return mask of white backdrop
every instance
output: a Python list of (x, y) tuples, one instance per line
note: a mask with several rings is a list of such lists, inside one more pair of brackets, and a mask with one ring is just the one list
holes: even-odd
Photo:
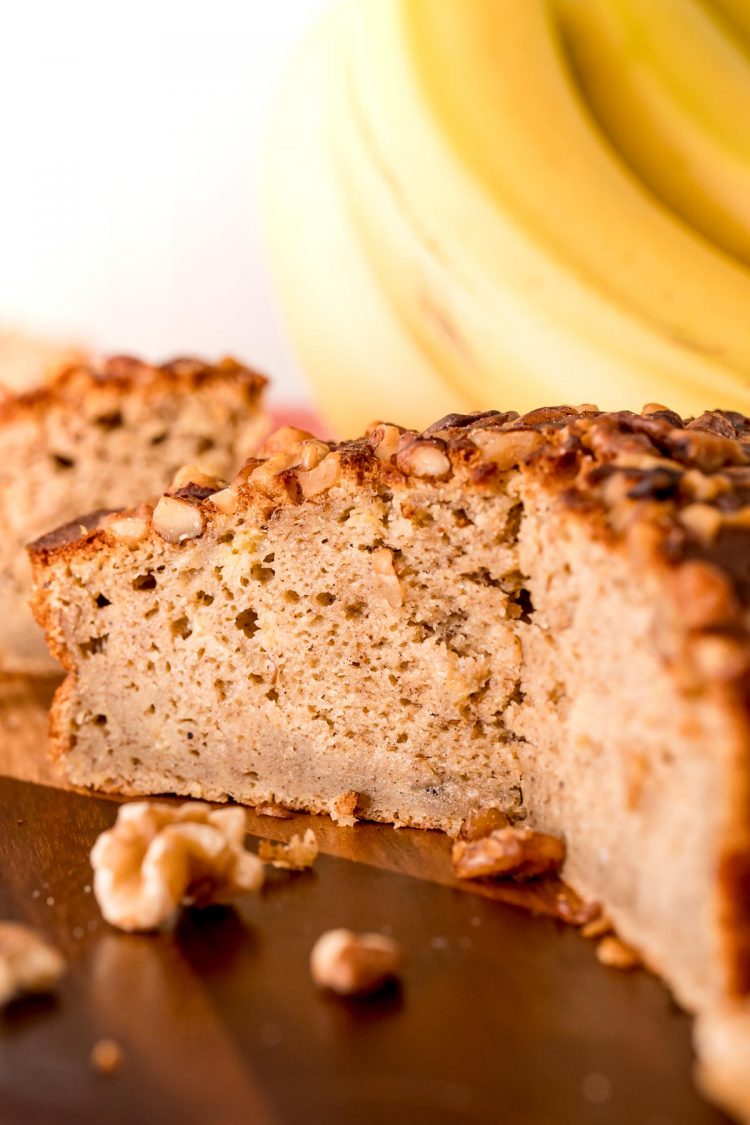
[(269, 290), (254, 197), (259, 144), (269, 97), (282, 65), (327, 0), (156, 0), (123, 4), (109, 0), (0, 0), (0, 323), (53, 333), (111, 351), (129, 351), (155, 358), (193, 350), (210, 356), (231, 351), (275, 375), (278, 399), (300, 398), (304, 393), (275, 314)]

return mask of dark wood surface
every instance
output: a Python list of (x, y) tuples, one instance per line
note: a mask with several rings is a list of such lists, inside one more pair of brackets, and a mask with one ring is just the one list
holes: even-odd
[[(67, 956), (71, 968), (56, 997), (20, 1001), (0, 1015), (0, 1123), (210, 1123), (214, 1125), (368, 1125), (381, 1122), (444, 1125), (485, 1122), (513, 1125), (718, 1125), (727, 1119), (701, 1100), (691, 1082), (690, 1022), (655, 979), (643, 972), (625, 974), (599, 966), (591, 944), (553, 918), (535, 917), (507, 902), (503, 888), (457, 889), (450, 874), (447, 843), (440, 835), (365, 825), (345, 830), (315, 817), (284, 821), (248, 815), (252, 834), (282, 838), (313, 822), (325, 853), (310, 873), (273, 872), (265, 891), (230, 908), (186, 912), (172, 932), (150, 936), (124, 936), (104, 924), (92, 895), (88, 852), (98, 833), (114, 821), (115, 802), (64, 790), (44, 754), (44, 712), (50, 686), (4, 685), (0, 725), (1, 916), (37, 925)], [(393, 933), (408, 954), (401, 985), (367, 1001), (345, 1001), (317, 992), (308, 975), (308, 951), (322, 930), (340, 925)], [(115, 1038), (124, 1051), (124, 1065), (115, 1076), (98, 1075), (88, 1061), (92, 1046), (101, 1037)]]

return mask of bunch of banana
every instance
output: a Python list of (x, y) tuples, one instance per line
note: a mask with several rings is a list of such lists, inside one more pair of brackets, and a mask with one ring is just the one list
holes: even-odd
[(288, 76), (273, 119), (266, 160), (265, 215), (283, 310), (295, 344), (333, 428), (350, 433), (376, 416), (421, 425), (452, 409), (523, 408), (564, 401), (635, 407), (658, 399), (688, 414), (716, 406), (750, 410), (750, 50), (735, 12), (744, 0), (717, 0), (714, 12), (696, 0), (349, 0), (321, 25)]

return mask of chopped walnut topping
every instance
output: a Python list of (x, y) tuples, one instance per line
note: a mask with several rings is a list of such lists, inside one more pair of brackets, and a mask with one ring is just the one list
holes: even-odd
[(116, 1073), (121, 1069), (124, 1059), (122, 1049), (113, 1039), (101, 1039), (94, 1044), (90, 1056), (91, 1066), (100, 1073), (108, 1076)]
[(157, 929), (172, 919), (181, 905), (204, 905), (227, 901), (260, 887), (263, 880), (262, 863), (244, 848), (246, 823), (244, 810), (237, 808), (213, 809), (205, 803), (189, 802), (177, 806), (156, 802), (133, 802), (120, 807), (114, 827), (100, 835), (92, 850), (91, 860), (94, 871), (94, 892), (103, 915), (113, 926), (129, 931)]
[(0, 1006), (23, 995), (50, 991), (58, 982), (67, 967), (61, 954), (44, 940), (32, 929), (20, 923), (0, 922)]
[(258, 456), (264, 458), (268, 458), (280, 453), (287, 452), (296, 454), (301, 444), (311, 439), (316, 440), (310, 432), (288, 425), (282, 427), (270, 434), (260, 448)]
[(341, 826), (353, 827), (358, 822), (355, 813), (359, 798), (359, 794), (355, 791), (348, 791), (350, 792), (341, 793), (330, 802), (329, 813), (332, 820), (336, 823)]
[(321, 460), (317, 466), (307, 471), (301, 470), (297, 472), (297, 477), (303, 497), (308, 498), (318, 495), (328, 490), (338, 481), (340, 473), (340, 460), (339, 453), (330, 453)]
[(519, 879), (533, 878), (547, 872), (559, 869), (565, 858), (566, 851), (564, 842), (557, 837), (535, 831), (526, 827), (507, 827), (495, 829), (478, 840), (459, 840), (454, 843), (452, 855), (454, 872), (458, 878), (477, 878), (489, 876), (513, 877)]
[(200, 507), (187, 501), (169, 496), (161, 496), (154, 510), (152, 521), (154, 529), (162, 538), (171, 543), (178, 543), (202, 535), (205, 524), (204, 517)]
[(341, 995), (365, 995), (377, 990), (396, 975), (401, 965), (402, 957), (400, 947), (393, 939), (377, 933), (358, 934), (346, 929), (337, 929), (326, 932), (318, 938), (311, 952), (310, 967), (312, 978), (319, 987), (329, 989)]
[(445, 444), (437, 439), (418, 438), (408, 433), (400, 436), (396, 457), (396, 465), (404, 474), (425, 478), (442, 478), (448, 476), (451, 470), (451, 462), (445, 451)]
[(480, 449), (485, 459), (495, 464), (500, 471), (507, 471), (517, 466), (529, 457), (544, 441), (543, 435), (534, 430), (513, 430), (501, 432), (494, 432), (484, 428), (471, 433), (471, 439)]
[(288, 843), (278, 843), (267, 840), (260, 841), (258, 852), (258, 858), (263, 863), (269, 863), (276, 868), (292, 870), (301, 870), (311, 867), (319, 855), (319, 848), (315, 834), (309, 827), (301, 838), (297, 833), (293, 835)]
[(213, 476), (208, 475), (197, 466), (193, 464), (188, 464), (180, 468), (175, 475), (170, 486), (170, 490), (177, 490), (191, 484), (206, 488), (210, 488), (215, 490), (221, 486), (224, 482)]
[(226, 515), (232, 515), (236, 512), (238, 501), (238, 497), (236, 492), (231, 486), (209, 495), (208, 500), (220, 511)]
[(601, 964), (622, 970), (629, 970), (637, 967), (642, 964), (640, 956), (634, 948), (615, 936), (606, 936), (597, 944), (596, 955)]
[(504, 828), (510, 826), (510, 819), (504, 812), (495, 807), (486, 807), (472, 810), (461, 825), (460, 834), (461, 839), (471, 841), (477, 840), (487, 836), (496, 829)]
[(389, 461), (396, 454), (400, 437), (403, 430), (398, 426), (386, 423), (376, 423), (368, 429), (368, 438), (376, 456), (379, 461)]
[(141, 541), (147, 534), (149, 525), (147, 519), (140, 516), (130, 515), (106, 520), (103, 525), (110, 534), (127, 543), (135, 544)]
[(329, 447), (325, 442), (317, 439), (310, 439), (302, 444), (300, 448), (299, 461), (299, 465), (302, 470), (307, 471), (315, 469), (328, 454), (330, 452)]
[(403, 605), (403, 592), (393, 564), (394, 552), (387, 548), (380, 548), (373, 551), (371, 555), (373, 570), (376, 576), (378, 589), (384, 601), (395, 608)]

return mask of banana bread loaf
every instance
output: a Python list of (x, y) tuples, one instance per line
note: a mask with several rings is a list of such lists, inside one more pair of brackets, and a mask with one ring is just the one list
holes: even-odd
[(184, 474), (156, 505), (80, 521), (34, 543), (35, 612), (67, 674), (53, 707), (53, 748), (74, 783), (129, 794), (170, 792), (215, 800), (262, 802), (455, 832), (476, 808), (492, 807), (567, 842), (566, 878), (585, 898), (601, 902), (620, 932), (690, 1007), (750, 990), (750, 766), (748, 597), (750, 593), (750, 423), (740, 415), (715, 411), (687, 423), (665, 408), (651, 405), (641, 414), (565, 408), (445, 417), (422, 435), (379, 423), (362, 439), (333, 446), (288, 429), (270, 439), (264, 459), (250, 459), (231, 485)]
[(259, 405), (264, 379), (230, 359), (213, 366), (188, 358), (156, 367), (121, 356), (101, 363), (83, 362), (58, 370), (40, 367), (37, 385), (27, 390), (10, 389), (0, 366), (0, 517), (4, 531), (0, 546), (0, 597), (4, 609), (0, 621), (0, 671), (39, 674), (56, 670), (28, 607), (30, 576), (25, 545), (33, 538), (84, 511), (121, 506), (161, 492), (179, 465), (189, 460), (214, 472), (233, 473), (257, 444), (266, 424)]

